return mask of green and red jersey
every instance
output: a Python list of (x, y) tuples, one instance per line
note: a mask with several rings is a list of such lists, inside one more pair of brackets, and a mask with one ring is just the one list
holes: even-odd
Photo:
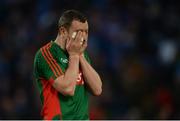
[[(47, 44), (38, 50), (38, 51), (35, 56), (34, 65), (34, 74), (39, 88), (41, 101), (43, 106), (42, 107), (41, 114), (43, 117), (43, 119), (50, 119), (48, 120), (57, 119), (70, 119), (68, 120), (74, 119), (78, 120), (89, 119), (88, 108), (88, 92), (84, 83), (84, 79), (81, 70), (79, 70), (79, 75), (77, 80), (75, 92), (74, 96), (65, 96), (56, 90), (52, 85), (53, 84), (55, 79), (65, 73), (66, 70), (68, 66), (68, 52), (60, 48), (61, 47), (54, 42), (52, 41)], [(87, 61), (90, 63), (90, 61), (89, 57), (85, 51), (84, 55)]]

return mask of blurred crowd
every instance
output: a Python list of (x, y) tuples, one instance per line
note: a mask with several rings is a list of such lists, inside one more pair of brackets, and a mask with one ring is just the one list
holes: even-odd
[(41, 104), (37, 87), (33, 75), (33, 67), (34, 55), (39, 48), (48, 42), (55, 39), (57, 32), (57, 24), (62, 12), (68, 9), (76, 9), (86, 14), (89, 24), (89, 30), (88, 51), (95, 68), (100, 75), (103, 81), (103, 94), (99, 97), (95, 97), (91, 96), (90, 101), (90, 118), (93, 119), (180, 119), (180, 29), (180, 5), (178, 0), (88, 0), (1, 0), (0, 3), (0, 119), (40, 119)]

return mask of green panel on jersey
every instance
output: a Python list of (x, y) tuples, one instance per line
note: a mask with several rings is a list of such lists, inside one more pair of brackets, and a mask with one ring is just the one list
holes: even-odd
[(52, 120), (60, 120), (61, 118), (60, 117), (62, 116), (59, 115), (57, 115), (53, 117)]
[[(86, 87), (83, 85), (77, 85), (75, 91), (75, 95), (73, 96), (65, 96), (59, 93), (60, 102), (62, 114), (62, 119), (68, 119), (66, 120), (74, 119), (78, 120), (83, 119), (88, 119), (88, 93)], [(53, 43), (52, 45), (51, 52), (54, 52), (53, 55), (60, 65), (63, 72), (67, 69), (68, 65), (68, 53), (60, 48), (56, 43), (52, 42)], [(90, 60), (86, 52), (85, 54), (84, 52), (85, 57), (89, 63)]]
[(43, 78), (47, 80), (49, 80), (51, 78), (55, 79), (56, 78), (54, 74), (49, 65), (43, 56), (41, 50), (39, 50), (36, 55), (35, 60), (36, 65), (35, 69), (36, 69), (35, 77), (38, 78)]
[(34, 73), (33, 73), (36, 79), (36, 82), (38, 86), (40, 94), (41, 101), (42, 105), (44, 103), (43, 100), (44, 100), (42, 92), (43, 88), (41, 83), (39, 79), (40, 75), (39, 77), (38, 68), (38, 64), (40, 59), (39, 58), (39, 54), (40, 56), (39, 52), (39, 50), (35, 56), (34, 63)]
[[(79, 84), (81, 85), (76, 85), (75, 93), (74, 96), (65, 96), (60, 93), (58, 93), (59, 97), (60, 107), (54, 107), (56, 108), (60, 108), (61, 110), (62, 115), (61, 117), (62, 119), (66, 119), (73, 120), (71, 119), (82, 120), (87, 120), (89, 119), (88, 108), (88, 96), (89, 94), (84, 84)], [(35, 58), (35, 64), (34, 62), (35, 67), (33, 68), (35, 68), (34, 73), (35, 71), (35, 76), (37, 80), (40, 78), (44, 78), (47, 80), (49, 80), (51, 78), (55, 79), (56, 78), (54, 75), (54, 74), (44, 58), (41, 52), (42, 51), (38, 51)], [(53, 57), (56, 61), (60, 67), (63, 72), (64, 73), (68, 66), (68, 53), (60, 48), (57, 44), (52, 41), (51, 42), (50, 53), (51, 53)], [(43, 103), (42, 89), (42, 86), (39, 80), (38, 83), (39, 90), (42, 97), (41, 99)], [(88, 55), (87, 52), (84, 52), (84, 55), (86, 59), (89, 63), (91, 63)], [(57, 117), (53, 117), (56, 119), (57, 119)]]

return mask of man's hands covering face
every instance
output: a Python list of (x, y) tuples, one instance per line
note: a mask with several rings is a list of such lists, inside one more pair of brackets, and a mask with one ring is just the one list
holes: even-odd
[(79, 31), (78, 32), (74, 32), (72, 35), (72, 37), (69, 37), (66, 44), (66, 49), (70, 56), (71, 55), (81, 55), (83, 53), (87, 46), (87, 39), (86, 41), (84, 35), (83, 37), (83, 32)]

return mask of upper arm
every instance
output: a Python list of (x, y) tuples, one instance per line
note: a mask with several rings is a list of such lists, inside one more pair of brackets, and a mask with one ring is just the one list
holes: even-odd
[(50, 82), (51, 86), (54, 82), (59, 76), (63, 75), (63, 74), (60, 67), (55, 60), (52, 59), (54, 58), (50, 58), (48, 54), (41, 50), (39, 50), (36, 54), (34, 61), (34, 74), (36, 79), (40, 79), (41, 78), (45, 79), (45, 80)]
[(64, 95), (71, 95), (72, 93), (72, 89), (68, 87), (71, 87), (71, 85), (67, 85), (64, 79), (64, 74), (63, 74), (61, 69), (59, 65), (57, 64), (53, 58), (48, 58), (45, 52), (44, 54), (43, 51), (39, 51), (36, 55), (34, 63), (35, 67), (34, 65), (34, 70), (35, 74), (34, 72), (36, 78), (42, 78), (49, 82), (49, 85), (50, 83), (52, 87), (53, 86), (56, 90)]

